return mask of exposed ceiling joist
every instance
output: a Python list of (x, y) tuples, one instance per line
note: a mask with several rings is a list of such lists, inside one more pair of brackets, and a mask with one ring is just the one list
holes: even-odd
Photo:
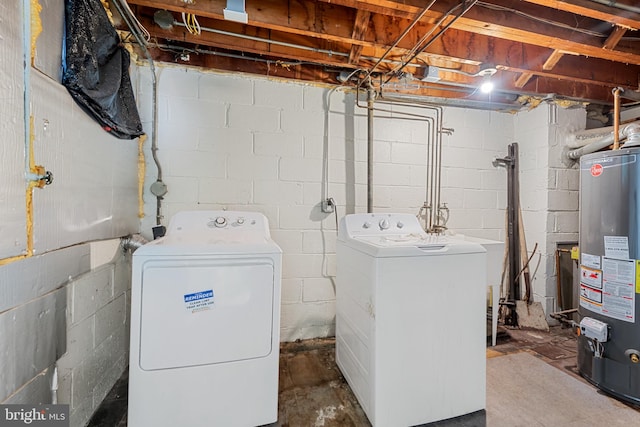
[[(391, 46), (426, 6), (422, 0), (299, 0), (287, 2), (276, 0), (246, 1), (247, 25), (223, 20), (226, 0), (202, 0), (187, 4), (182, 0), (129, 0), (137, 16), (159, 45), (194, 51), (205, 48), (212, 54), (226, 55), (228, 60), (205, 60), (198, 63), (228, 64), (235, 62), (260, 60), (294, 66), (305, 79), (325, 82), (343, 70), (368, 70), (388, 51), (388, 55), (375, 73), (388, 73), (386, 79), (400, 77), (389, 72), (407, 60), (408, 56), (426, 34), (437, 33), (444, 27), (433, 28), (437, 20), (453, 21), (443, 34), (430, 42), (424, 52), (417, 54), (405, 70), (419, 76), (422, 67), (429, 65), (441, 69), (438, 86), (452, 85), (451, 93), (465, 91), (464, 96), (478, 97), (474, 89), (481, 79), (472, 76), (483, 67), (495, 67), (499, 72), (493, 77), (500, 83), (498, 88), (510, 96), (521, 91), (547, 97), (551, 88), (557, 96), (608, 104), (612, 102), (611, 90), (614, 86), (637, 91), (640, 72), (640, 37), (635, 29), (640, 29), (640, 14), (634, 12), (633, 0), (618, 0), (617, 4), (632, 10), (623, 10), (592, 0), (480, 0), (476, 2), (457, 0), (438, 0), (395, 47)], [(194, 13), (204, 30), (200, 35), (189, 34), (179, 20), (181, 12)], [(153, 22), (153, 13), (159, 9), (174, 12), (176, 23), (171, 29), (163, 29)], [(474, 4), (463, 16), (456, 16), (468, 4)], [(247, 68), (236, 64), (228, 69)]]

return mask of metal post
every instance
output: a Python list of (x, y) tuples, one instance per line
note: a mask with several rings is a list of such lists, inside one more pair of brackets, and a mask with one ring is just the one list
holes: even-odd
[(508, 223), (509, 265), (510, 301), (514, 302), (520, 299), (521, 293), (519, 284), (520, 262), (519, 223), (519, 218), (518, 211), (519, 207), (518, 146), (517, 142), (509, 145), (509, 157), (511, 160), (508, 170)]
[(508, 273), (509, 293), (506, 299), (503, 303), (507, 310), (505, 314), (505, 325), (517, 326), (516, 303), (515, 301), (520, 299), (521, 290), (519, 285), (520, 265), (519, 219), (519, 178), (518, 155), (518, 143), (513, 143), (508, 146), (508, 156), (504, 158), (496, 158), (494, 161), (494, 166), (505, 166), (507, 169), (507, 235), (508, 257)]

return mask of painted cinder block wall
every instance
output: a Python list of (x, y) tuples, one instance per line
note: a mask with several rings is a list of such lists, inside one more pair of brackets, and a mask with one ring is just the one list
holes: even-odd
[[(48, 402), (52, 368), (59, 359), (60, 386), (58, 401), (71, 403), (73, 425), (83, 425), (127, 361), (129, 261), (115, 250), (105, 250), (99, 242), (143, 229), (148, 236), (154, 223), (155, 205), (152, 196), (145, 194), (147, 216), (139, 226), (137, 200), (136, 142), (115, 140), (78, 109), (54, 76), (58, 61), (52, 41), (61, 39), (61, 8), (48, 7), (43, 10), (43, 33), (38, 40), (36, 64), (30, 79), (35, 161), (55, 173), (54, 185), (34, 192), (34, 255), (0, 266), (0, 403)], [(160, 76), (160, 153), (170, 191), (165, 200), (165, 218), (182, 209), (256, 209), (268, 215), (275, 239), (285, 251), (282, 340), (330, 335), (334, 332), (335, 216), (320, 213), (319, 204), (324, 195), (323, 183), (328, 181), (328, 194), (338, 202), (338, 215), (364, 211), (366, 203), (366, 122), (363, 111), (354, 106), (353, 94), (334, 91), (327, 111), (328, 88), (238, 76), (196, 72), (184, 69), (163, 69)], [(527, 135), (527, 122), (544, 127), (550, 123), (538, 110), (513, 115), (445, 107), (444, 124), (456, 131), (444, 139), (442, 200), (451, 208), (450, 227), (462, 233), (503, 239), (503, 209), (506, 202), (504, 173), (491, 167), (493, 157), (506, 155), (506, 144)], [(27, 247), (24, 168), (24, 132), (21, 1), (11, 0), (0, 4), (4, 25), (0, 27), (0, 83), (3, 88), (0, 123), (3, 134), (0, 194), (1, 259), (23, 255)], [(399, 120), (379, 119), (375, 126), (374, 210), (417, 213), (425, 198), (424, 126)], [(575, 179), (549, 153), (548, 185), (560, 191), (545, 213), (555, 232), (564, 232), (572, 207), (562, 205), (564, 190), (575, 191)], [(148, 69), (137, 70), (139, 102), (148, 130), (150, 113)], [(521, 143), (523, 154), (546, 141), (543, 133), (538, 141)], [(155, 179), (147, 144), (147, 187)], [(561, 113), (552, 132), (560, 132), (565, 118)], [(96, 251), (105, 252), (101, 262), (91, 261)], [(537, 294), (547, 298), (546, 284)], [(545, 262), (540, 271), (553, 271)], [(561, 150), (556, 139), (551, 150)], [(323, 168), (327, 151), (328, 169)]]
[[(51, 384), (54, 367), (58, 362), (59, 383), (58, 402), (70, 404), (71, 426), (82, 426), (125, 368), (128, 348), (127, 308), (130, 282), (126, 258), (112, 247), (119, 245), (119, 237), (138, 232), (137, 201), (137, 146), (135, 141), (120, 141), (107, 134), (77, 106), (59, 82), (64, 4), (62, 0), (47, 2), (40, 14), (43, 30), (36, 42), (35, 68), (29, 68), (29, 78), (25, 81), (23, 63), (22, 8), (30, 1), (8, 0), (0, 3), (0, 82), (2, 101), (0, 105), (0, 129), (3, 133), (0, 148), (0, 287), (0, 403), (50, 403), (52, 398)], [(32, 121), (34, 163), (54, 173), (54, 184), (33, 191), (32, 218), (27, 216), (25, 168), (25, 123)], [(23, 98), (26, 87), (30, 92), (30, 111), (25, 115)], [(32, 225), (33, 252), (28, 252), (27, 223)], [(113, 240), (110, 250), (105, 253), (102, 242)]]
[[(557, 248), (557, 243), (578, 242), (578, 224), (579, 172), (576, 165), (562, 159), (566, 151), (564, 141), (569, 133), (584, 129), (586, 122), (586, 111), (582, 108), (565, 109), (552, 104), (543, 104), (532, 111), (517, 114), (515, 118), (515, 138), (520, 144), (520, 195), (528, 252), (531, 257), (530, 269), (532, 273), (532, 291), (534, 300), (541, 303), (549, 322), (554, 322), (548, 315), (558, 310), (556, 284), (555, 252)], [(534, 255), (533, 250), (537, 243), (537, 249)]]
[[(284, 249), (281, 333), (282, 341), (332, 335), (334, 330), (336, 216), (320, 212), (325, 186), (337, 205), (338, 218), (345, 214), (366, 211), (366, 112), (355, 105), (354, 94), (322, 87), (246, 76), (203, 72), (188, 68), (160, 68), (159, 77), (159, 104), (158, 155), (163, 167), (163, 179), (169, 190), (163, 201), (164, 224), (179, 210), (218, 209), (259, 211), (267, 215), (274, 240)], [(549, 206), (549, 154), (550, 135), (547, 105), (534, 110), (513, 114), (448, 107), (444, 109), (444, 126), (455, 130), (443, 138), (442, 202), (446, 202), (451, 212), (449, 227), (459, 233), (500, 240), (504, 239), (504, 209), (506, 205), (506, 170), (492, 166), (493, 158), (506, 156), (508, 144), (521, 137), (523, 202), (530, 243), (540, 240), (542, 254), (547, 257), (547, 214), (560, 218), (564, 212)], [(377, 112), (374, 127), (374, 211), (417, 213), (425, 198), (426, 128), (423, 123), (403, 120), (397, 110), (393, 113)], [(552, 280), (553, 267), (544, 260), (538, 269), (535, 294), (549, 312), (554, 309), (555, 288), (545, 285)], [(141, 66), (136, 72), (137, 88), (146, 126), (150, 124), (151, 111), (146, 103), (150, 93), (149, 70)], [(146, 190), (142, 233), (150, 238), (155, 221), (155, 198)], [(147, 143), (147, 186), (157, 178)], [(530, 166), (529, 159), (542, 153), (545, 160)], [(554, 174), (564, 175), (564, 167), (554, 163)], [(537, 224), (538, 212), (544, 212), (544, 220)], [(421, 108), (413, 108), (411, 112), (422, 114)], [(540, 207), (529, 205), (539, 199)], [(555, 232), (564, 226), (559, 221)], [(330, 109), (325, 108), (330, 95)]]

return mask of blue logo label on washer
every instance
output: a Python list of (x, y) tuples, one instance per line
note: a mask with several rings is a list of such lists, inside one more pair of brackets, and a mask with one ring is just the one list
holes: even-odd
[(213, 290), (206, 290), (208, 291), (203, 291), (195, 293), (189, 294), (185, 294), (184, 297), (184, 302), (186, 303), (190, 302), (204, 299), (209, 298), (213, 298)]
[(214, 295), (213, 290), (207, 290), (199, 292), (184, 295), (185, 308), (193, 313), (211, 309), (211, 307), (214, 303)]

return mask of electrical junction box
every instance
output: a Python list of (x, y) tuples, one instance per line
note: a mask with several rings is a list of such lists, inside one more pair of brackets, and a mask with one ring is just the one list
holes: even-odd
[(580, 321), (580, 326), (581, 334), (588, 338), (595, 340), (599, 342), (606, 342), (608, 339), (608, 325), (605, 323), (595, 319), (589, 317), (585, 317)]

